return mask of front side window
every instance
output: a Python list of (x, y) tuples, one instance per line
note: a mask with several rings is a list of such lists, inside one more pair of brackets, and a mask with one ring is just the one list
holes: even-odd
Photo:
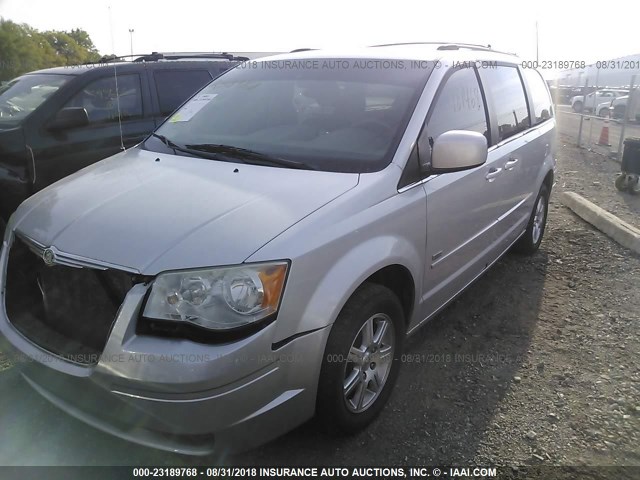
[(33, 74), (19, 77), (0, 87), (0, 128), (10, 128), (18, 125), (31, 113), (37, 108), (63, 85), (74, 77), (70, 75), (44, 74)]
[(466, 130), (478, 132), (489, 138), (485, 105), (474, 68), (464, 68), (454, 72), (447, 80), (437, 97), (434, 108), (429, 117), (426, 129), (431, 143), (441, 134), (451, 130)]
[(530, 127), (529, 113), (526, 100), (524, 88), (517, 67), (513, 66), (498, 66), (494, 68), (482, 69), (482, 80), (484, 88), (490, 92), (497, 119), (498, 131), (498, 141), (504, 140)]
[(170, 114), (187, 99), (211, 80), (211, 76), (207, 70), (199, 70), (181, 71), (168, 70), (164, 71), (157, 71), (154, 73), (161, 115), (166, 116)]
[(92, 81), (72, 98), (63, 108), (79, 107), (84, 108), (87, 112), (90, 124), (97, 124), (113, 122), (118, 122), (119, 116), (122, 121), (142, 118), (143, 112), (140, 77), (136, 74), (118, 75), (116, 89), (116, 79), (112, 75)]
[[(242, 162), (231, 153), (231, 146), (237, 155), (239, 149), (280, 159), (298, 162), (313, 169), (343, 172), (367, 172), (380, 170), (389, 164), (430, 72), (425, 69), (410, 69), (400, 62), (362, 59), (311, 60), (299, 61), (259, 61), (241, 65), (219, 77), (202, 90), (167, 120), (156, 133), (176, 144), (186, 147), (218, 152), (221, 160)], [(146, 148), (172, 152), (155, 137), (145, 143)]]
[(523, 73), (526, 80), (531, 101), (533, 105), (535, 122), (537, 124), (542, 122), (552, 117), (553, 116), (552, 101), (544, 81), (539, 73), (532, 69), (524, 69)]

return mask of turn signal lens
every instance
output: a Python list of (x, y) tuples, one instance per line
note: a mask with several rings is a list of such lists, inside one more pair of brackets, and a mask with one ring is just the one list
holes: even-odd
[(287, 268), (287, 264), (281, 264), (268, 267), (268, 268), (259, 272), (258, 275), (262, 283), (264, 292), (262, 303), (262, 307), (274, 311), (278, 309), (279, 304), (286, 276)]

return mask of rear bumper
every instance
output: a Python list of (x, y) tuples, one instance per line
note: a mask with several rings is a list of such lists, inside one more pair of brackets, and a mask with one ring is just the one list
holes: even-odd
[[(274, 352), (272, 348), (277, 321), (249, 337), (228, 344), (210, 345), (181, 340), (135, 335), (135, 324), (147, 287), (137, 284), (128, 294), (118, 314), (100, 361), (92, 366), (74, 364), (48, 353), (20, 334), (10, 323), (4, 307), (4, 288), (0, 274), (0, 350), (11, 358), (27, 382), (43, 396), (69, 414), (99, 429), (124, 439), (155, 448), (192, 455), (237, 452), (255, 447), (287, 432), (314, 415), (317, 384), (323, 354), (330, 326), (296, 337)], [(0, 250), (0, 273), (5, 271), (7, 259), (7, 248)]]

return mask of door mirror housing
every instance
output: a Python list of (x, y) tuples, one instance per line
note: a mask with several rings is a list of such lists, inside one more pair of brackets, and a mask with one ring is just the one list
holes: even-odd
[(444, 133), (437, 137), (433, 145), (431, 155), (431, 163), (429, 167), (429, 173), (444, 173), (460, 171), (474, 168), (484, 164), (486, 162), (488, 151), (487, 141), (485, 136), (477, 132), (460, 130), (452, 130)]
[(89, 120), (87, 112), (83, 107), (70, 107), (60, 110), (49, 124), (48, 127), (51, 130), (62, 130), (81, 127), (85, 126), (89, 124)]

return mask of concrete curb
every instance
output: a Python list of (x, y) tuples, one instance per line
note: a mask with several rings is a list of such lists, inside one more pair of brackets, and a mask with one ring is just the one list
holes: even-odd
[(566, 206), (583, 219), (604, 233), (623, 246), (632, 250), (640, 254), (640, 230), (633, 226), (623, 221), (614, 215), (601, 208), (577, 194), (573, 192), (562, 192), (560, 195), (560, 201)]

